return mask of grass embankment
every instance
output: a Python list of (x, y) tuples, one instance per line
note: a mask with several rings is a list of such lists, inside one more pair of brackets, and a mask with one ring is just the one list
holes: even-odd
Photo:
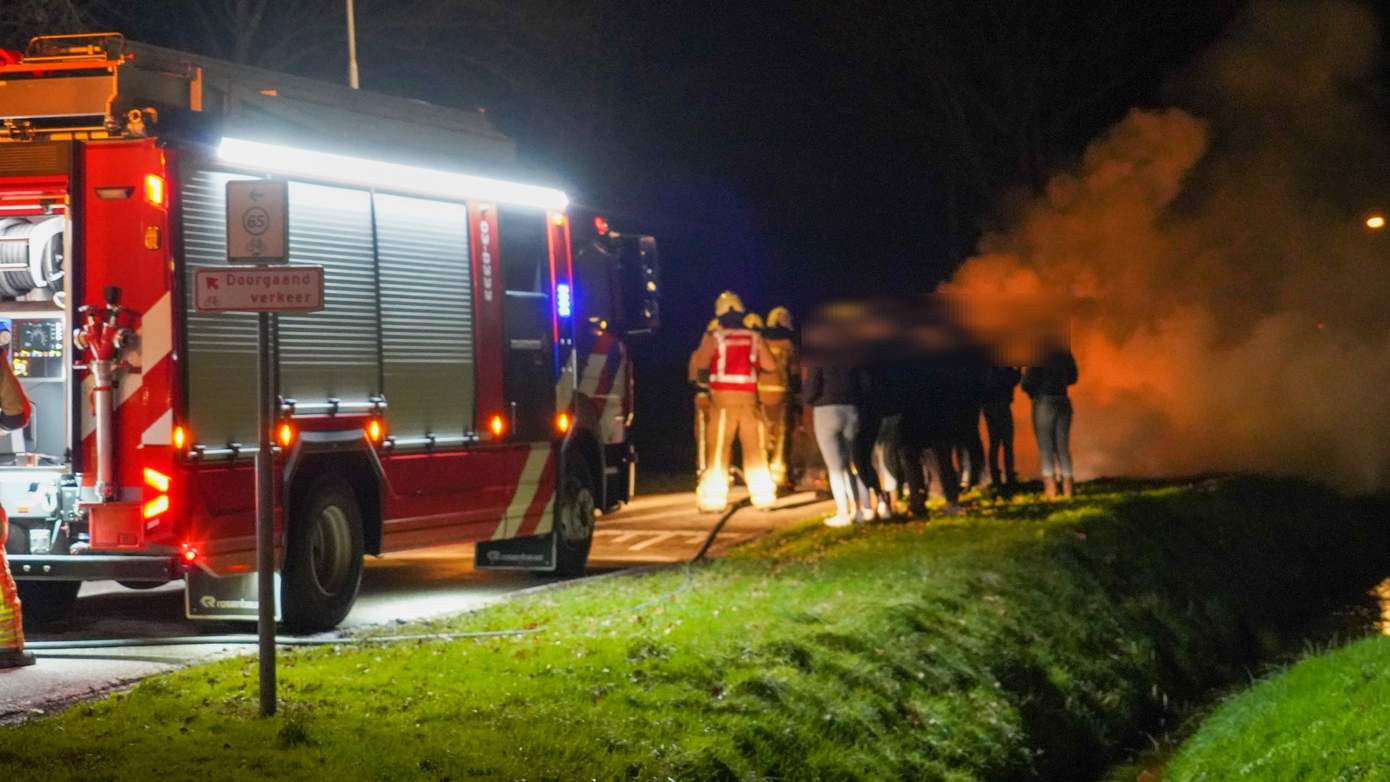
[(1186, 782), (1220, 782), (1226, 780), (1390, 780), (1390, 657), (1390, 638), (1374, 637), (1301, 662), (1224, 703), (1199, 728), (1174, 758), (1164, 779)]
[(948, 779), (1087, 778), (1163, 717), (1171, 702), (1231, 681), (1306, 612), (1321, 610), (1341, 590), (1361, 587), (1386, 548), (1376, 531), (1383, 507), (1344, 501), (1316, 488), (1284, 482), (1233, 479), (1180, 488), (1111, 483), (1086, 487), (1086, 495), (1069, 505), (1016, 504), (986, 508), (953, 520), (835, 530), (810, 524), (694, 570), (688, 589), (681, 571), (609, 580), (536, 596), (431, 626), (443, 630), (535, 629), (519, 637), (296, 652), (282, 658), (282, 715), (268, 721), (255, 718), (255, 661), (234, 660), (151, 679), (130, 692), (0, 733), (0, 777), (7, 779), (639, 779)]

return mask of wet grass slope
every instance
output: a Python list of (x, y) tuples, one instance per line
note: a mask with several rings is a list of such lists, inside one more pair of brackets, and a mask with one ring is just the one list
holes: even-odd
[(282, 671), (284, 709), (274, 720), (255, 719), (255, 662), (238, 659), (152, 679), (133, 691), (0, 733), (0, 767), (7, 779), (530, 779), (1082, 779), (1094, 776), (1184, 701), (1234, 681), (1303, 621), (1385, 574), (1385, 507), (1286, 480), (1228, 479), (1173, 486), (1109, 482), (1087, 486), (1082, 499), (1058, 507), (1029, 502), (987, 507), (953, 521), (834, 530), (811, 525), (766, 539), (733, 557), (694, 569), (605, 581), (527, 599), (431, 626), (451, 630), (528, 629), (530, 633), (507, 638), (316, 650), (287, 654)]
[(1385, 731), (1390, 718), (1390, 637), (1372, 637), (1325, 654), (1313, 656), (1235, 696), (1216, 709), (1180, 749), (1164, 776), (1175, 782), (1225, 782), (1244, 779), (1277, 782), (1285, 780), (1390, 780), (1390, 732)]

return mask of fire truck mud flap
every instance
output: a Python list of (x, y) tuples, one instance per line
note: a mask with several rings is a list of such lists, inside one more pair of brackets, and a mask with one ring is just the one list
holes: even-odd
[(475, 568), (483, 570), (519, 570), (553, 572), (556, 568), (555, 536), (551, 534), (478, 542), (475, 547)]
[[(257, 573), (252, 572), (225, 577), (214, 576), (198, 568), (193, 568), (186, 576), (185, 600), (187, 618), (195, 620), (256, 621), (258, 608)], [(279, 612), (281, 583), (280, 575), (276, 572), (274, 582), (275, 591), (276, 621), (280, 620)]]

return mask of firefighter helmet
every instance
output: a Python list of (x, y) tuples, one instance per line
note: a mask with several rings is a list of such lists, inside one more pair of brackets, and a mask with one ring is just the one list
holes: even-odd
[(774, 328), (780, 326), (789, 330), (793, 328), (793, 321), (789, 309), (783, 306), (776, 306), (768, 313), (766, 323), (769, 328)]
[(745, 312), (744, 304), (738, 294), (730, 290), (726, 290), (717, 297), (714, 308), (716, 317), (722, 316), (731, 311), (741, 313)]
[(762, 317), (756, 313), (747, 313), (742, 321), (745, 328), (760, 331), (765, 328)]

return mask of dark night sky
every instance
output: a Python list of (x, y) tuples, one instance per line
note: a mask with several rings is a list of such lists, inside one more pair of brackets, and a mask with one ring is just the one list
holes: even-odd
[[(691, 331), (705, 321), (703, 303), (728, 286), (737, 289), (761, 310), (785, 301), (802, 310), (827, 295), (928, 288), (951, 271), (1009, 186), (1029, 187), (1035, 172), (1065, 159), (1130, 106), (1158, 101), (1162, 83), (1216, 36), (1242, 4), (1235, 0), (1208, 0), (1169, 11), (1141, 0), (1057, 4), (1012, 0), (933, 0), (848, 4), (782, 0), (748, 3), (652, 2), (645, 0), (516, 1), (517, 18), (499, 18), (498, 6), (476, 0), (358, 0), (363, 87), (465, 107), (486, 106), (493, 121), (520, 141), (523, 154), (555, 171), (581, 199), (596, 202), (661, 235), (676, 298), (667, 309), (675, 331)], [(336, 80), (345, 72), (339, 1), (278, 0), (249, 53), (263, 64)], [(234, 5), (213, 0), (134, 0), (74, 3), (87, 9), (88, 22), (147, 42), (227, 56), (233, 27), (208, 29), (193, 9)], [(947, 83), (967, 116), (946, 134), (971, 140), (975, 161), (942, 139), (940, 124), (949, 107), (934, 91)], [(960, 187), (972, 165), (983, 171), (974, 187)], [(605, 120), (577, 131), (593, 113)], [(307, 30), (302, 40), (288, 37), (297, 25)]]
[[(799, 314), (831, 294), (926, 290), (952, 270), (1014, 189), (1026, 192), (1132, 106), (1165, 102), (1165, 87), (1241, 10), (1238, 0), (1166, 4), (1143, 0), (1044, 4), (1028, 0), (924, 0), (920, 2), (839, 4), (792, 0), (745, 3), (667, 2), (636, 0), (515, 1), (516, 18), (497, 21), (475, 0), (359, 0), (362, 86), (466, 107), (485, 105), (493, 122), (520, 141), (523, 153), (559, 173), (576, 196), (628, 217), (630, 227), (658, 234), (664, 252), (666, 330), (642, 349), (643, 408), (684, 392), (681, 368), (719, 290), (733, 287), (758, 311), (786, 302)], [(152, 43), (205, 51), (226, 43), (194, 23), (192, 0), (92, 3), (91, 21)], [(290, 66), (301, 73), (337, 79), (344, 71), (337, 1), (281, 0), (296, 20), (316, 18), (315, 48)]]

